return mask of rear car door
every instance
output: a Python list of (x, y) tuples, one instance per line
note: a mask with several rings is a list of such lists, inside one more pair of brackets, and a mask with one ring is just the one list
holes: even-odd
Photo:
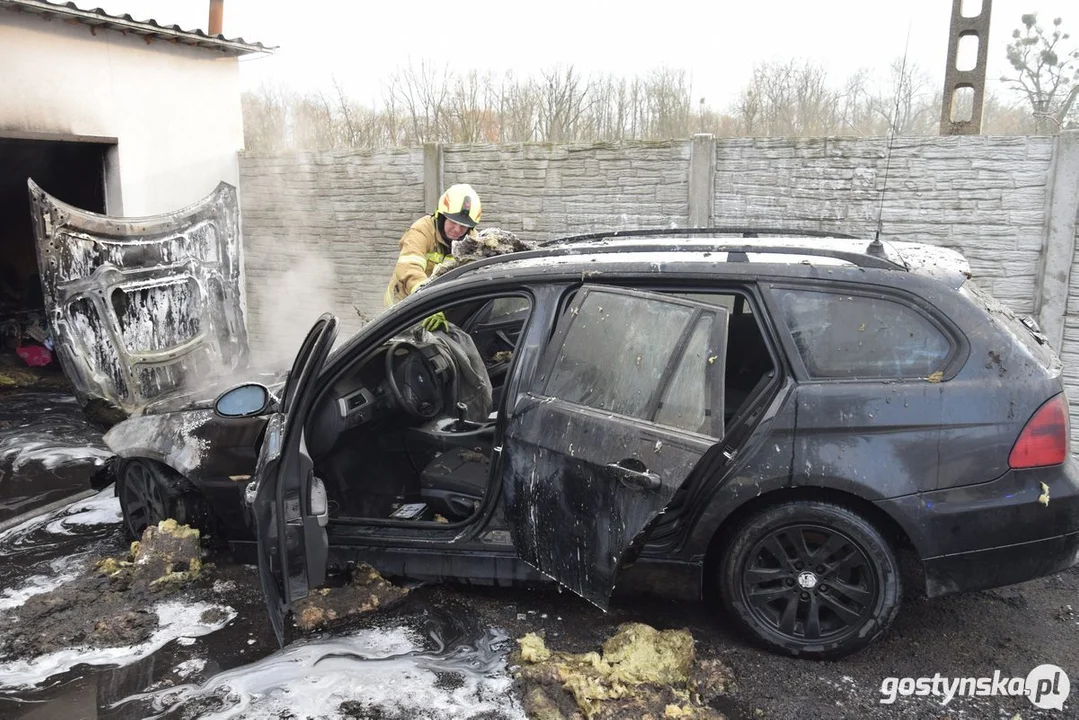
[(49, 326), (59, 361), (82, 404), (99, 403), (113, 410), (114, 420), (168, 394), (197, 387), (205, 380), (224, 377), (248, 365), (248, 343), (242, 302), (239, 219), (236, 189), (224, 182), (199, 203), (164, 215), (136, 218), (105, 217), (60, 202), (31, 181), (29, 185), (38, 256)]
[(663, 510), (703, 456), (723, 435), (723, 384), (728, 315), (726, 309), (663, 295), (611, 288), (585, 286), (575, 296), (560, 317), (532, 384), (516, 400), (503, 435), (503, 485), (509, 522), (517, 552), (529, 564), (600, 607), (607, 607), (619, 565), (636, 538)]
[(310, 589), (324, 583), (328, 550), (326, 493), (321, 481), (314, 475), (313, 464), (306, 447), (303, 424), (315, 395), (316, 379), (337, 335), (338, 319), (325, 313), (317, 321), (305, 339), (290, 372), (279, 408), (268, 420), (253, 482), (246, 490), (246, 498), (255, 515), (261, 583), (275, 633), (280, 644), (284, 641), (284, 618), (294, 602), (307, 596)]

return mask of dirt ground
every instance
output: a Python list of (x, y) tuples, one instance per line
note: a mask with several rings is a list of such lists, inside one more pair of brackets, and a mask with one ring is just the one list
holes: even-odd
[[(450, 585), (395, 587), (362, 572), (351, 597), (319, 594), (299, 609), (309, 629), (288, 628), (293, 643), (279, 651), (260, 590), (257, 568), (237, 563), (226, 551), (202, 552), (200, 573), (167, 592), (182, 606), (226, 605), (236, 614), (202, 636), (174, 639), (122, 666), (76, 666), (32, 687), (0, 689), (0, 717), (33, 720), (84, 716), (107, 720), (146, 718), (146, 707), (120, 701), (125, 698), (226, 682), (247, 682), (272, 673), (263, 664), (295, 665), (295, 655), (327, 643), (313, 664), (322, 673), (334, 663), (357, 660), (355, 646), (334, 643), (371, 632), (375, 646), (405, 629), (416, 645), (400, 642), (381, 652), (387, 660), (360, 659), (341, 672), (357, 698), (394, 698), (396, 679), (417, 678), (416, 661), (440, 677), (423, 698), (434, 705), (455, 696), (461, 709), (473, 698), (494, 708), (499, 695), (514, 697), (518, 714), (503, 710), (449, 711), (431, 717), (518, 718), (529, 689), (527, 678), (511, 679), (524, 663), (512, 656), (519, 639), (534, 633), (553, 653), (603, 653), (604, 643), (626, 623), (644, 623), (660, 631), (687, 631), (693, 640), (693, 662), (723, 673), (722, 691), (705, 692), (705, 707), (730, 719), (883, 718), (1079, 718), (1077, 689), (1060, 710), (1038, 710), (1024, 697), (957, 697), (944, 706), (937, 697), (899, 697), (894, 704), (881, 704), (885, 678), (955, 677), (1021, 677), (1045, 662), (1060, 666), (1074, 682), (1079, 681), (1079, 569), (1011, 587), (928, 600), (908, 596), (894, 626), (879, 642), (853, 657), (829, 663), (783, 658), (754, 647), (713, 614), (707, 604), (617, 594), (608, 613), (556, 588), (485, 589)], [(26, 391), (6, 394), (0, 413), (0, 480), (0, 510), (17, 514), (46, 496), (85, 486), (106, 453), (92, 445), (92, 433), (74, 421), (74, 402), (54, 394)], [(108, 525), (72, 525), (69, 518), (0, 537), (0, 617), (8, 594), (27, 578), (82, 551), (122, 557), (129, 549), (115, 514)], [(93, 619), (103, 617), (102, 593), (112, 582), (99, 573), (66, 602), (49, 609), (43, 596), (23, 606), (42, 610), (38, 623), (53, 623), (44, 636), (55, 650), (93, 633)], [(123, 631), (115, 637), (100, 631), (102, 643), (136, 639), (152, 632), (153, 619), (140, 612), (161, 595), (143, 587), (134, 594), (135, 614), (109, 626)], [(0, 627), (0, 652), (25, 658), (44, 651), (41, 632)], [(335, 706), (329, 717), (409, 717), (411, 713), (356, 701)], [(182, 702), (161, 717), (201, 718), (221, 705), (212, 693)], [(485, 676), (510, 672), (506, 688), (477, 685)], [(266, 692), (257, 684), (248, 696)], [(303, 717), (285, 714), (246, 717)]]
[[(623, 623), (645, 623), (659, 630), (687, 630), (694, 640), (696, 660), (724, 668), (725, 691), (711, 693), (709, 708), (728, 718), (890, 718), (1079, 717), (1070, 701), (1063, 711), (1039, 711), (1024, 698), (956, 698), (945, 708), (934, 698), (902, 697), (893, 705), (881, 705), (881, 682), (889, 676), (992, 676), (994, 670), (1022, 676), (1041, 662), (1060, 665), (1073, 677), (1079, 676), (1079, 619), (1073, 609), (1079, 588), (1079, 570), (1013, 587), (932, 600), (909, 600), (892, 630), (878, 644), (851, 658), (833, 662), (814, 662), (784, 658), (759, 650), (734, 634), (702, 604), (645, 597), (617, 597), (609, 613), (603, 613), (579, 599), (551, 588), (502, 590), (428, 584), (394, 596), (388, 607), (342, 619), (331, 627), (332, 633), (397, 626), (436, 627), (443, 637), (464, 637), (483, 628), (500, 628), (510, 640), (540, 633), (547, 647), (558, 652), (598, 652)], [(184, 602), (220, 598), (222, 585), (238, 617), (225, 628), (191, 646), (169, 645), (156, 665), (160, 672), (199, 657), (205, 664), (204, 675), (236, 668), (277, 651), (253, 567), (233, 563), (226, 552), (204, 558), (203, 572), (179, 592)], [(32, 717), (19, 711), (26, 705), (8, 706), (0, 696), (0, 717)], [(182, 717), (200, 717), (198, 706), (188, 706)], [(152, 673), (141, 680), (149, 687), (163, 679)], [(516, 692), (523, 698), (529, 688), (518, 681)], [(47, 692), (33, 697), (48, 703), (52, 695)]]

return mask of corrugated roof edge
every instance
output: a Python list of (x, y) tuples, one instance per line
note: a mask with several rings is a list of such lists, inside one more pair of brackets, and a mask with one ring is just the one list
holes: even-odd
[(134, 34), (149, 39), (154, 38), (219, 52), (231, 56), (238, 56), (255, 53), (271, 53), (278, 48), (257, 42), (250, 42), (241, 37), (231, 39), (220, 35), (212, 36), (199, 29), (187, 30), (176, 25), (163, 25), (154, 19), (142, 21), (136, 20), (129, 14), (111, 15), (100, 8), (90, 10), (79, 8), (74, 2), (60, 3), (47, 0), (0, 0), (0, 8), (48, 18), (63, 17), (87, 26), (93, 29), (102, 27), (127, 34)]

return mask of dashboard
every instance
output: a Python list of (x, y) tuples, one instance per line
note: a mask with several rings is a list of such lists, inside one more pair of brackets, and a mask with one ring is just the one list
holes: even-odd
[[(393, 342), (385, 344), (337, 378), (317, 400), (306, 427), (307, 446), (312, 458), (322, 457), (332, 450), (343, 433), (354, 428), (386, 420), (397, 420), (403, 424), (415, 424), (421, 421), (408, 414), (392, 391), (387, 375), (386, 356)], [(422, 343), (409, 339), (426, 361), (425, 367), (432, 371), (435, 388), (428, 388), (427, 392), (439, 398), (437, 410), (442, 412), (441, 398), (452, 380), (454, 371), (451, 362), (440, 353), (435, 345)], [(409, 353), (399, 350), (395, 362), (395, 379), (402, 392), (410, 392), (408, 385), (427, 382), (427, 372), (418, 378), (416, 368), (407, 367)]]

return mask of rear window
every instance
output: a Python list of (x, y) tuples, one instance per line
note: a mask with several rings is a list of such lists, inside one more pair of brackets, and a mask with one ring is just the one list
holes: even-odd
[(958, 292), (966, 298), (989, 313), (992, 319), (1006, 330), (1045, 368), (1052, 368), (1060, 363), (1044, 335), (1033, 327), (1029, 326), (1007, 306), (969, 279)]
[(867, 295), (788, 289), (779, 289), (777, 293), (784, 318), (810, 376), (815, 378), (872, 379), (904, 379), (925, 378), (943, 370), (952, 354), (952, 343), (934, 322), (917, 310), (899, 301)]

